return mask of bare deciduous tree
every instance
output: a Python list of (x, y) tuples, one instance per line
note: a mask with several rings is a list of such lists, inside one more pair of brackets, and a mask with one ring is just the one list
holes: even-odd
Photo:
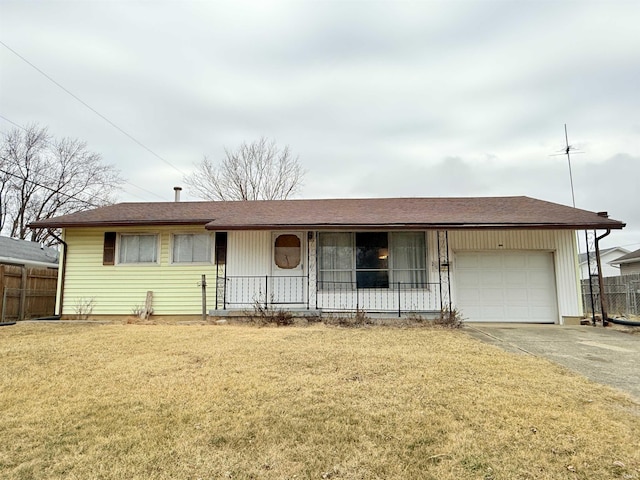
[(5, 135), (0, 146), (0, 232), (17, 238), (48, 243), (55, 242), (46, 230), (30, 230), (27, 225), (34, 221), (110, 204), (115, 200), (113, 193), (123, 181), (118, 171), (112, 166), (103, 164), (100, 155), (87, 150), (86, 143), (76, 139), (65, 138), (58, 140), (51, 137), (47, 128), (32, 124), (23, 130), (15, 129)]
[(220, 164), (216, 165), (206, 157), (198, 164), (195, 172), (185, 177), (191, 193), (206, 200), (264, 200), (285, 199), (296, 193), (300, 187), (304, 172), (297, 159), (293, 157), (288, 146), (279, 149), (274, 141), (264, 137), (250, 144), (243, 143), (235, 151), (225, 150), (225, 157)]

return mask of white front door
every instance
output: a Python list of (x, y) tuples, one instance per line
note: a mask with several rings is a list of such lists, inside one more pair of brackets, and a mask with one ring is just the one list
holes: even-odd
[(306, 302), (307, 296), (307, 279), (305, 275), (307, 255), (305, 232), (272, 232), (272, 276), (270, 284), (269, 301), (275, 305), (303, 306)]

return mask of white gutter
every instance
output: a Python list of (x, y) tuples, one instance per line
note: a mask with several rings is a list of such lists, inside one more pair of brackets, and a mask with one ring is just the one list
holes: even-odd
[(17, 258), (0, 256), (0, 264), (6, 264), (18, 266), (35, 267), (58, 269), (58, 262), (46, 262), (26, 260)]

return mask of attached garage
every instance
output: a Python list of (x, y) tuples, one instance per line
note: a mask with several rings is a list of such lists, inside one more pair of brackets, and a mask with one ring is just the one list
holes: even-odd
[(454, 259), (456, 303), (469, 321), (486, 322), (557, 323), (559, 319), (553, 253), (541, 251), (492, 251), (490, 252), (461, 252), (456, 254)]

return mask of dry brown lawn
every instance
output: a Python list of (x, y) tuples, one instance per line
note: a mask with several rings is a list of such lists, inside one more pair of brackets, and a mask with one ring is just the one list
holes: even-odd
[(469, 338), (463, 331), (388, 328), (346, 329), (318, 326), (309, 327), (261, 328), (243, 326), (20, 324), (0, 329), (0, 477), (6, 479), (424, 479), (640, 479), (640, 406), (629, 398), (540, 359), (509, 354)]

